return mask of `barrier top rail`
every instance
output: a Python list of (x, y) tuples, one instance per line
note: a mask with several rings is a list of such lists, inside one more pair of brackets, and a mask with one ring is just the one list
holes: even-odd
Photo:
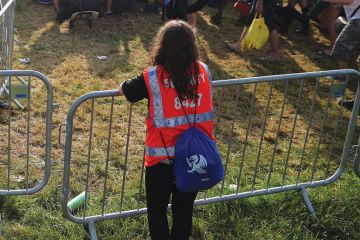
[(297, 79), (311, 78), (326, 77), (330, 75), (331, 76), (344, 75), (351, 75), (360, 76), (359, 72), (353, 69), (343, 69), (341, 70), (333, 70), (314, 72), (297, 73), (287, 74), (275, 75), (263, 76), (244, 78), (222, 80), (218, 80), (212, 82), (214, 87), (219, 86), (228, 86), (240, 84), (244, 84), (257, 83), (277, 81)]
[[(278, 81), (297, 80), (309, 78), (316, 78), (341, 75), (355, 75), (358, 79), (358, 86), (354, 106), (349, 121), (345, 138), (344, 147), (342, 148), (340, 164), (335, 173), (325, 179), (320, 180), (316, 180), (311, 177), (311, 181), (273, 187), (258, 190), (254, 189), (248, 192), (240, 192), (214, 197), (207, 197), (203, 199), (197, 199), (194, 205), (201, 205), (209, 203), (241, 198), (268, 194), (292, 190), (301, 190), (305, 200), (307, 196), (305, 189), (309, 187), (316, 187), (326, 185), (335, 181), (340, 177), (344, 170), (348, 159), (349, 151), (356, 126), (356, 122), (360, 105), (360, 90), (359, 86), (360, 73), (352, 69), (345, 69), (343, 70), (335, 70), (315, 72), (299, 73), (245, 78), (222, 80), (213, 81), (213, 87), (219, 87), (248, 84), (269, 83)], [(67, 206), (69, 198), (71, 158), (72, 150), (71, 151), (73, 124), (73, 118), (79, 106), (87, 100), (92, 99), (92, 107), (96, 98), (113, 97), (117, 96), (117, 90), (109, 90), (105, 91), (97, 91), (88, 93), (78, 98), (71, 106), (68, 113), (67, 118), (66, 139), (65, 143), (64, 164), (63, 186), (62, 195), (62, 203), (63, 215), (68, 219), (74, 222), (84, 224), (107, 219), (111, 219), (119, 217), (124, 217), (142, 214), (146, 212), (146, 208), (116, 212), (98, 215), (78, 217), (74, 216), (70, 211)], [(270, 98), (267, 99), (269, 105)], [(316, 85), (318, 88), (318, 79)], [(319, 142), (321, 141), (321, 132)], [(326, 120), (323, 117), (323, 122)], [(319, 149), (320, 143), (317, 147)], [(314, 166), (315, 169), (316, 160)]]

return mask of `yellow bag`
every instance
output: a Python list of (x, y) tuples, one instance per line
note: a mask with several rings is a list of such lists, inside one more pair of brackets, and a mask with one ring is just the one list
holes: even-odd
[(267, 41), (269, 37), (269, 30), (265, 23), (264, 18), (260, 15), (262, 14), (256, 14), (256, 15), (252, 22), (246, 35), (242, 41), (241, 44), (241, 50), (244, 50), (253, 48), (258, 49), (262, 48)]

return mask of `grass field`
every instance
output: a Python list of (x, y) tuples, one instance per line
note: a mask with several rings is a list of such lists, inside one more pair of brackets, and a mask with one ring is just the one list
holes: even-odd
[[(87, 234), (82, 227), (63, 218), (60, 206), (64, 148), (58, 141), (57, 127), (64, 122), (70, 106), (76, 98), (91, 91), (114, 89), (124, 80), (137, 76), (149, 62), (148, 55), (153, 37), (162, 23), (160, 15), (140, 13), (141, 4), (133, 11), (120, 16), (95, 20), (93, 29), (88, 29), (86, 25), (78, 25), (70, 32), (67, 21), (60, 25), (54, 21), (55, 15), (52, 7), (34, 4), (29, 0), (18, 1), (16, 16), (16, 37), (20, 43), (15, 45), (13, 69), (31, 69), (44, 73), (50, 80), (54, 88), (54, 101), (60, 105), (53, 113), (52, 171), (49, 185), (42, 191), (32, 196), (0, 197), (1, 229), (0, 239), (81, 239)], [(320, 180), (332, 175), (337, 169), (349, 118), (350, 112), (339, 107), (336, 99), (329, 100), (326, 122), (322, 127), (322, 121), (327, 104), (328, 93), (331, 88), (328, 80), (321, 78), (319, 82), (319, 94), (313, 97), (316, 80), (305, 80), (302, 86), (299, 82), (289, 82), (288, 95), (283, 113), (279, 118), (286, 83), (258, 84), (255, 92), (253, 84), (214, 90), (218, 120), (217, 125), (217, 136), (219, 147), (228, 167), (223, 193), (232, 193), (231, 187), (238, 182), (241, 192), (295, 183), (298, 177), (300, 181)], [(196, 207), (194, 211), (193, 239), (360, 239), (360, 196), (359, 191), (360, 179), (355, 176), (350, 162), (341, 179), (328, 186), (307, 190), (316, 212), (316, 218), (311, 217), (299, 192), (288, 192)], [(223, 23), (220, 27), (210, 23), (209, 18), (216, 10), (207, 8), (200, 13), (198, 29), (202, 60), (208, 64), (215, 80), (334, 69), (337, 65), (329, 58), (317, 55), (318, 51), (326, 49), (329, 43), (324, 34), (312, 23), (310, 37), (300, 36), (293, 33), (297, 25), (292, 26), (289, 36), (281, 36), (281, 62), (276, 64), (259, 61), (268, 48), (239, 55), (228, 51), (223, 41), (238, 39), (241, 28), (234, 24), (238, 17), (229, 3), (224, 13)], [(142, 170), (141, 165), (144, 131), (144, 120), (147, 106), (145, 101), (133, 105), (131, 135), (129, 149), (128, 166), (124, 162), (129, 107), (124, 98), (115, 98), (114, 119), (107, 173), (105, 167), (107, 131), (111, 99), (100, 99), (95, 101), (92, 158), (89, 208), (86, 214), (102, 213), (98, 203), (105, 202), (105, 213), (119, 210), (120, 186), (126, 168), (126, 180), (129, 188), (124, 199), (124, 208), (133, 209), (136, 197), (141, 197), (140, 203), (144, 206), (144, 196), (138, 196), (135, 188)], [(11, 141), (13, 145), (14, 166), (10, 186), (16, 188), (24, 187), (25, 183), (33, 186), (42, 177), (44, 150), (44, 124), (46, 95), (43, 86), (35, 81), (32, 85), (32, 98), (30, 156), (31, 165), (28, 175), (24, 173), (24, 152), (26, 148), (24, 141), (25, 113), (14, 109), (11, 115), (14, 137)], [(86, 178), (87, 150), (91, 108), (91, 102), (86, 102), (79, 108), (74, 119), (73, 151), (70, 186), (71, 198), (83, 190)], [(146, 215), (100, 222), (96, 224), (99, 239), (149, 239)], [(5, 148), (0, 148), (0, 189), (7, 187), (7, 172)], [(7, 111), (0, 114), (0, 132), (7, 132)], [(351, 99), (354, 95), (356, 85), (352, 79), (345, 97)], [(242, 175), (238, 176), (241, 151), (247, 149), (243, 162)], [(252, 121), (248, 126), (251, 101), (256, 98)], [(105, 183), (103, 178), (107, 175), (106, 196), (98, 194)], [(24, 66), (17, 59), (30, 57), (32, 62)], [(302, 151), (307, 127), (309, 134), (306, 150)], [(5, 147), (7, 134), (0, 134), (0, 142)], [(300, 89), (302, 89), (301, 102), (298, 108), (296, 103)], [(208, 195), (215, 196), (222, 190), (215, 188)], [(100, 55), (105, 55), (109, 58), (104, 62), (96, 58)], [(315, 98), (315, 112), (309, 108)], [(310, 114), (314, 120), (310, 127), (308, 120)], [(305, 159), (303, 163), (298, 162), (301, 153)], [(339, 111), (341, 115), (340, 124), (336, 125)], [(339, 134), (332, 137), (337, 125)], [(353, 143), (360, 134), (357, 128)], [(316, 154), (317, 167), (312, 160)], [(284, 158), (287, 162), (284, 176)], [(258, 155), (261, 155), (259, 162), (255, 165)], [(275, 163), (269, 163), (272, 155)], [(289, 151), (289, 140), (293, 141)], [(271, 99), (267, 100), (271, 89)], [(24, 175), (30, 177), (25, 182)], [(79, 211), (77, 217), (85, 212)], [(268, 116), (264, 125), (264, 116)], [(277, 132), (281, 133), (277, 140)]]

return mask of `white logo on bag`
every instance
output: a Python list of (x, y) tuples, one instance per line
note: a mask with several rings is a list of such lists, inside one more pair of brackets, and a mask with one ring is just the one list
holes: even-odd
[(188, 164), (191, 169), (191, 170), (186, 171), (189, 173), (197, 172), (201, 174), (203, 174), (207, 172), (205, 169), (207, 166), (207, 161), (204, 156), (200, 155), (202, 154), (197, 154), (192, 156), (191, 157), (186, 159), (186, 160)]

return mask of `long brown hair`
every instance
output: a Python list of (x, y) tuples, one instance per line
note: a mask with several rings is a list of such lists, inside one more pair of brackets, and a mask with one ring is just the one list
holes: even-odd
[[(168, 22), (163, 26), (160, 29), (155, 37), (151, 55), (151, 61), (153, 65), (162, 65), (169, 74), (172, 82), (178, 94), (181, 99), (186, 99), (188, 98), (193, 99), (197, 98), (198, 74), (199, 71), (197, 62), (199, 61), (199, 52), (195, 34), (190, 25), (183, 21), (179, 20), (173, 20)], [(195, 81), (192, 81), (194, 76)]]

